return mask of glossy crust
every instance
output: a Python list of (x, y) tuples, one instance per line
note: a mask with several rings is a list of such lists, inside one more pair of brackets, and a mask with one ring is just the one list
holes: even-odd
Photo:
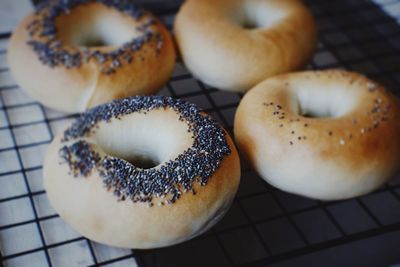
[[(83, 235), (98, 242), (120, 247), (145, 249), (150, 248), (163, 247), (188, 240), (200, 234), (208, 229), (221, 219), (231, 205), (239, 184), (240, 176), (240, 164), (238, 154), (230, 136), (226, 136), (232, 153), (224, 158), (217, 170), (204, 187), (194, 182), (195, 195), (189, 192), (182, 194), (179, 200), (172, 204), (160, 206), (156, 205), (149, 207), (148, 203), (139, 202), (135, 203), (131, 201), (118, 201), (112, 192), (107, 191), (97, 170), (86, 178), (82, 177), (74, 178), (67, 164), (60, 164), (59, 150), (64, 144), (60, 143), (62, 136), (58, 135), (51, 144), (46, 155), (44, 165), (44, 183), (50, 202), (64, 220)], [(166, 110), (154, 112), (150, 110), (148, 123), (157, 123), (157, 120), (168, 120), (163, 114), (158, 114)], [(188, 147), (193, 143), (190, 134), (186, 133), (186, 138), (180, 138), (180, 144)], [(168, 119), (176, 121), (178, 115), (174, 112)], [(93, 144), (97, 142), (95, 138), (85, 138)], [(104, 154), (99, 144), (96, 148), (99, 153)], [(99, 128), (110, 126), (103, 123)], [(183, 151), (174, 151), (175, 154)], [(125, 142), (121, 138), (120, 142)]]
[[(183, 61), (191, 72), (205, 83), (221, 89), (245, 92), (266, 78), (277, 74), (295, 70), (305, 65), (312, 55), (316, 42), (316, 27), (310, 11), (298, 0), (187, 0), (180, 9), (174, 25), (174, 32)], [(257, 29), (248, 29), (243, 26), (247, 24), (255, 24)]]
[[(282, 190), (316, 199), (332, 200), (349, 198), (365, 194), (381, 186), (399, 170), (400, 154), (400, 105), (398, 99), (379, 85), (357, 73), (333, 70), (329, 71), (306, 72), (283, 75), (268, 79), (255, 87), (244, 97), (238, 108), (235, 119), (234, 131), (239, 149), (247, 158), (263, 179)], [(326, 117), (312, 118), (301, 115), (319, 112)]]
[[(8, 61), (10, 69), (18, 84), (31, 96), (40, 101), (45, 105), (58, 110), (69, 112), (81, 112), (86, 109), (114, 99), (134, 95), (146, 95), (155, 93), (165, 84), (174, 69), (176, 56), (174, 46), (170, 35), (165, 27), (158, 20), (152, 27), (157, 32), (161, 33), (164, 43), (158, 53), (156, 49), (156, 42), (148, 42), (139, 51), (132, 53), (133, 61), (129, 64), (123, 64), (114, 74), (108, 75), (101, 72), (102, 66), (95, 60), (84, 63), (79, 67), (67, 69), (63, 66), (50, 67), (42, 63), (32, 48), (27, 44), (29, 37), (27, 26), (35, 19), (35, 15), (31, 14), (24, 19), (13, 32), (8, 49)], [(126, 28), (135, 28), (140, 23), (113, 9), (97, 3), (91, 3), (75, 7), (68, 16), (63, 15), (57, 18), (57, 28), (67, 27), (59, 34), (58, 38), (68, 43), (74, 37), (74, 33), (79, 34), (80, 28), (76, 27), (71, 28), (71, 20), (75, 25), (85, 21), (94, 20), (102, 16), (106, 16), (110, 19), (115, 19)], [(105, 53), (118, 49), (118, 46), (88, 47)], [(72, 51), (77, 51), (77, 47), (70, 44), (65, 46)], [(146, 20), (151, 15), (146, 15), (141, 19)]]

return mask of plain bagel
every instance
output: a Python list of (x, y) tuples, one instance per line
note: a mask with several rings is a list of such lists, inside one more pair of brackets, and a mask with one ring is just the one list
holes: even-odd
[(171, 37), (160, 21), (151, 14), (133, 5), (131, 1), (83, 0), (57, 1), (46, 1), (37, 7), (36, 11), (23, 20), (14, 31), (10, 41), (8, 52), (8, 60), (11, 71), (17, 82), (27, 93), (47, 106), (60, 110), (70, 112), (80, 112), (86, 109), (114, 99), (134, 95), (152, 94), (159, 90), (169, 78), (174, 68), (176, 55)]
[(240, 173), (240, 164), (236, 148), (227, 133), (211, 117), (198, 111), (195, 105), (179, 100), (158, 96), (150, 97), (144, 96), (123, 99), (99, 106), (86, 112), (62, 133), (55, 137), (47, 152), (44, 164), (44, 183), (50, 202), (63, 219), (81, 234), (96, 241), (120, 247), (135, 248), (151, 248), (167, 246), (187, 240), (202, 233), (219, 221), (229, 208), (239, 185)]
[(174, 32), (183, 61), (189, 70), (196, 76), (205, 83), (221, 89), (245, 92), (267, 77), (297, 69), (305, 65), (312, 55), (316, 42), (316, 27), (312, 15), (300, 0), (187, 0), (178, 12), (174, 26)]
[(381, 186), (399, 170), (400, 162), (400, 100), (387, 91), (380, 85), (357, 73), (335, 70), (328, 71), (310, 71), (277, 76), (266, 80), (248, 92), (240, 103), (236, 114), (234, 128), (235, 137), (239, 148), (259, 173), (263, 179), (282, 190), (316, 199), (327, 200), (345, 199), (365, 194)]

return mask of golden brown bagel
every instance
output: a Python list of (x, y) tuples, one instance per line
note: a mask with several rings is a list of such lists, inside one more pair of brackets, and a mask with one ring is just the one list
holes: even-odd
[(50, 202), (63, 219), (84, 236), (103, 243), (120, 247), (137, 248), (151, 248), (167, 246), (187, 240), (202, 233), (219, 221), (229, 208), (239, 185), (240, 173), (240, 163), (236, 149), (231, 139), (220, 126), (207, 115), (198, 112), (194, 105), (167, 97), (131, 97), (100, 106), (86, 112), (71, 126), (63, 133), (55, 137), (47, 152), (44, 164), (44, 183)]
[(240, 103), (235, 117), (234, 132), (239, 148), (263, 178), (272, 185), (289, 192), (317, 199), (332, 200), (349, 198), (365, 194), (379, 187), (399, 170), (400, 156), (400, 109), (399, 100), (379, 85), (360, 74), (336, 70), (329, 71), (310, 71), (277, 76), (266, 80), (248, 92)]
[(30, 95), (49, 107), (68, 112), (78, 112), (116, 98), (121, 98), (132, 95), (154, 94), (169, 79), (175, 64), (175, 50), (170, 36), (166, 28), (151, 14), (135, 7), (126, 0), (112, 6), (110, 1), (96, 2), (88, 0), (83, 4), (78, 4), (74, 1), (51, 1), (48, 5), (39, 7), (37, 11), (25, 18), (14, 31), (10, 41), (8, 52), (8, 60), (11, 71), (19, 85)]
[(174, 32), (183, 61), (191, 72), (205, 83), (221, 89), (245, 92), (266, 78), (277, 74), (294, 70), (304, 65), (310, 59), (316, 43), (316, 28), (312, 15), (300, 0), (187, 0), (178, 12), (174, 26)]

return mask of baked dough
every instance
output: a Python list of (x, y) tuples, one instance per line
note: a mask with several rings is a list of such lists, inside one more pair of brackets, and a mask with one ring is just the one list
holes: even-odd
[(84, 236), (99, 242), (120, 247), (133, 248), (151, 248), (167, 246), (188, 240), (202, 233), (219, 221), (229, 208), (239, 185), (240, 173), (240, 163), (236, 149), (228, 134), (209, 116), (198, 111), (195, 105), (167, 97), (149, 97), (143, 96), (118, 100), (95, 108), (85, 113), (61, 134), (55, 137), (46, 154), (43, 171), (45, 188), (51, 204), (64, 220)]
[(295, 70), (305, 65), (312, 55), (316, 42), (316, 26), (311, 13), (300, 0), (187, 0), (178, 12), (174, 26), (174, 33), (183, 60), (188, 69), (197, 77), (205, 83), (218, 88), (233, 91), (245, 92), (266, 78), (278, 74)]
[(239, 148), (263, 179), (272, 185), (286, 191), (315, 199), (332, 200), (344, 199), (359, 196), (372, 191), (381, 186), (399, 170), (400, 158), (400, 108), (399, 99), (387, 91), (380, 85), (357, 73), (335, 70), (327, 71), (311, 71), (281, 75), (266, 80), (248, 92), (241, 102), (235, 115), (234, 134)]
[(73, 1), (46, 1), (32, 14), (26, 17), (17, 27), (13, 33), (8, 47), (8, 60), (11, 71), (17, 82), (29, 95), (46, 105), (55, 109), (68, 112), (81, 112), (88, 108), (119, 98), (135, 95), (144, 95), (156, 93), (168, 80), (174, 68), (176, 55), (172, 40), (166, 28), (150, 13), (134, 6), (130, 1), (107, 1), (75, 0)]

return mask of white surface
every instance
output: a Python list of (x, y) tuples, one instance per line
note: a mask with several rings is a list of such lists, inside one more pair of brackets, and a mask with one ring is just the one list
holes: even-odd
[(399, 22), (400, 22), (400, 3), (399, 1), (391, 0), (371, 0), (381, 6), (382, 9), (387, 13), (394, 18)]
[(7, 33), (11, 31), (19, 22), (25, 15), (32, 11), (33, 7), (30, 0), (0, 0), (0, 33)]

